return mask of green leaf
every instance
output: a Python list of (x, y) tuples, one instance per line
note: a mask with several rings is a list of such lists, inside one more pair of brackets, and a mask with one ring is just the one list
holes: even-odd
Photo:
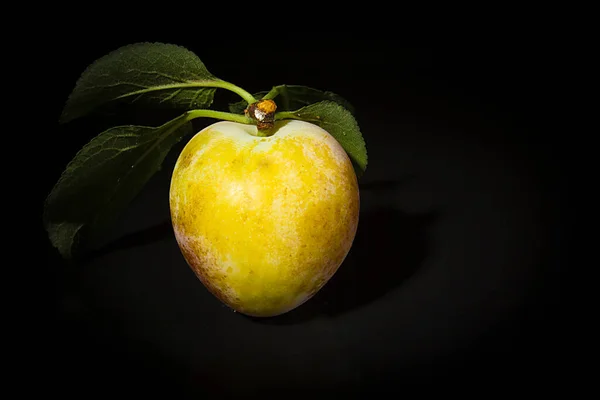
[[(311, 104), (326, 100), (336, 102), (353, 114), (354, 114), (354, 109), (350, 103), (339, 95), (329, 91), (324, 91), (300, 85), (280, 85), (274, 87), (271, 92), (263, 91), (255, 93), (254, 97), (258, 99), (262, 98), (269, 93), (276, 92), (276, 96), (270, 96), (276, 103), (279, 111), (292, 111)], [(244, 110), (247, 105), (244, 101), (229, 104), (230, 113), (243, 114)]]
[(366, 144), (355, 119), (349, 111), (337, 103), (332, 101), (322, 101), (299, 109), (291, 112), (286, 111), (276, 114), (276, 119), (284, 119), (288, 118), (297, 119), (313, 123), (323, 128), (339, 142), (349, 156), (354, 166), (357, 176), (361, 176), (366, 170), (368, 159)]
[(133, 126), (118, 126), (103, 132), (82, 148), (68, 165), (46, 200), (44, 211), (44, 224), (52, 243), (65, 258), (70, 258), (77, 249), (80, 241), (86, 246), (97, 242), (159, 168), (170, 149), (186, 134), (191, 132), (191, 126), (185, 114), (159, 127)]
[(208, 72), (201, 60), (192, 52), (180, 46), (158, 43), (137, 43), (122, 47), (95, 61), (81, 75), (63, 110), (60, 121), (64, 123), (83, 116), (103, 106), (117, 102), (134, 103), (138, 105), (161, 107), (182, 110), (210, 107), (215, 93), (214, 87), (204, 87), (208, 84), (221, 81)]

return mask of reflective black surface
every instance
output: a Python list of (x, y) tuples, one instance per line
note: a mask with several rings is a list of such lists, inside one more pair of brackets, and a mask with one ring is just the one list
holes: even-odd
[[(48, 259), (41, 274), (48, 282), (52, 334), (41, 339), (50, 355), (42, 358), (53, 388), (68, 393), (128, 393), (144, 395), (163, 392), (171, 398), (209, 394), (257, 395), (272, 391), (286, 398), (324, 393), (352, 396), (426, 381), (436, 386), (449, 379), (455, 382), (538, 382), (531, 369), (549, 377), (561, 347), (557, 334), (558, 270), (562, 233), (558, 217), (562, 174), (555, 144), (539, 114), (545, 94), (539, 69), (544, 56), (517, 46), (410, 48), (397, 41), (331, 41), (323, 45), (274, 46), (272, 63), (243, 48), (236, 56), (186, 39), (179, 43), (196, 52), (214, 74), (255, 92), (280, 83), (300, 84), (333, 91), (352, 102), (369, 150), (369, 167), (361, 182), (361, 215), (358, 233), (352, 250), (336, 275), (312, 300), (284, 316), (259, 320), (231, 312), (210, 295), (186, 265), (171, 231), (168, 207), (169, 175), (182, 142), (123, 218), (108, 245), (75, 265), (66, 265), (44, 241)], [(87, 63), (129, 40), (98, 42), (79, 52), (76, 45), (66, 44), (61, 54), (73, 60), (64, 67), (55, 99), (57, 110)], [(49, 162), (39, 199), (48, 191), (77, 148), (91, 138), (92, 132), (76, 135), (73, 127), (61, 130), (60, 150)], [(216, 104), (227, 104), (227, 95)]]

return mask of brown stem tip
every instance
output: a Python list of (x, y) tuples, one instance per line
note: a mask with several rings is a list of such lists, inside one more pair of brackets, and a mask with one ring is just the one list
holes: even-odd
[(268, 99), (266, 100), (260, 100), (256, 102), (249, 105), (244, 111), (247, 116), (257, 121), (257, 126), (259, 130), (267, 130), (272, 128), (274, 124), (275, 118), (275, 112), (277, 108), (276, 103), (272, 100)]

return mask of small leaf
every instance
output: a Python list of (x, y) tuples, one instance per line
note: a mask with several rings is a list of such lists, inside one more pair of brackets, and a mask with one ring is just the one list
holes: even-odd
[(352, 114), (346, 109), (337, 103), (330, 101), (324, 101), (309, 105), (293, 112), (283, 112), (276, 118), (279, 119), (289, 118), (298, 119), (313, 123), (323, 128), (337, 140), (348, 154), (354, 166), (357, 176), (361, 176), (366, 169), (368, 161), (367, 151), (365, 142), (358, 125)]
[(158, 43), (138, 43), (122, 47), (95, 61), (81, 75), (63, 110), (60, 121), (64, 123), (85, 115), (105, 105), (118, 101), (142, 105), (185, 110), (209, 107), (213, 100), (215, 89), (201, 86), (210, 82), (221, 81), (209, 72), (201, 61), (194, 53), (180, 46)]
[(44, 224), (52, 243), (65, 258), (71, 258), (81, 239), (85, 245), (93, 243), (101, 237), (120, 214), (135, 197), (146, 183), (160, 167), (169, 150), (186, 134), (192, 131), (185, 114), (159, 127), (133, 126), (118, 126), (103, 132), (82, 148), (68, 165), (59, 180), (46, 200), (44, 212)]
[[(274, 100), (276, 103), (279, 111), (293, 111), (305, 106), (325, 100), (336, 102), (354, 114), (354, 110), (351, 104), (346, 100), (340, 96), (332, 92), (320, 90), (300, 85), (280, 85), (275, 87), (278, 93)], [(241, 101), (229, 105), (230, 112), (238, 114), (242, 114), (248, 103)], [(262, 91), (254, 94), (255, 98), (260, 99), (268, 93), (267, 91)]]

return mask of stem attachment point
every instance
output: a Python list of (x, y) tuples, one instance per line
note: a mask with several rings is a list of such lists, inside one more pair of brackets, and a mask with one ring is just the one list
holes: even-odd
[(275, 114), (277, 107), (275, 102), (269, 98), (265, 100), (260, 100), (249, 105), (244, 111), (245, 115), (250, 118), (256, 121), (257, 126), (259, 131), (267, 131), (271, 129), (274, 125), (275, 119)]

